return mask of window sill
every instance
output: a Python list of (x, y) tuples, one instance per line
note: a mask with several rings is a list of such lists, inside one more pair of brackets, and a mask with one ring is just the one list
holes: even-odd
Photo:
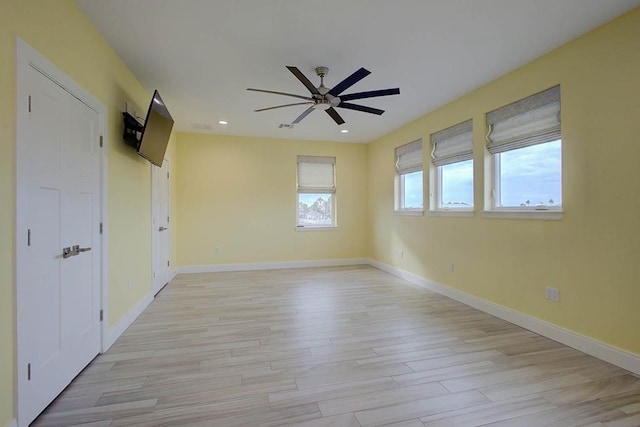
[(455, 210), (451, 209), (451, 210), (442, 209), (440, 210), (430, 210), (428, 213), (429, 216), (436, 217), (475, 217), (475, 210)]
[(304, 232), (309, 231), (337, 231), (339, 227), (335, 226), (296, 226), (295, 229), (296, 231), (300, 231)]
[(395, 210), (393, 215), (404, 216), (422, 216), (424, 215), (424, 211), (422, 210)]
[(490, 210), (488, 211), (483, 211), (482, 216), (486, 218), (520, 219), (547, 220), (562, 220), (564, 213), (558, 210)]

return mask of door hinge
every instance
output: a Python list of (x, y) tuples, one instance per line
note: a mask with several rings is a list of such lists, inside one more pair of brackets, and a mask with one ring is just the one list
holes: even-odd
[(31, 363), (28, 363), (27, 366), (27, 378), (29, 382), (31, 379)]
[(32, 112), (32, 104), (31, 95), (29, 95), (28, 98), (28, 112)]
[(171, 222), (170, 221), (170, 217), (168, 215), (167, 217), (167, 223)]
[(156, 276), (156, 272), (153, 273), (153, 277), (155, 280)]
[(167, 266), (170, 266), (170, 262), (169, 259), (167, 262)]
[(102, 149), (103, 145), (103, 137), (104, 136), (100, 135), (99, 141), (99, 145)]
[(102, 221), (99, 225), (99, 233), (102, 234), (103, 234), (103, 225)]
[(103, 319), (103, 311), (101, 308), (99, 315), (99, 319), (102, 323)]
[(167, 173), (167, 178), (168, 180), (170, 175), (168, 171)]
[(32, 230), (28, 229), (27, 242), (27, 246), (31, 246), (31, 231)]

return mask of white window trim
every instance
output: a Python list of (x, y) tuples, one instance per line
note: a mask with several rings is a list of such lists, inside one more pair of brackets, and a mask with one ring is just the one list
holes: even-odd
[(297, 226), (295, 227), (295, 231), (303, 232), (316, 231), (337, 231), (339, 227), (335, 226), (318, 226), (300, 225), (302, 226)]
[[(335, 157), (329, 156), (298, 156), (296, 168), (296, 182), (297, 186), (296, 195), (296, 210), (295, 231), (329, 231), (338, 229), (337, 213), (336, 180), (336, 161)], [(317, 225), (299, 224), (300, 219), (298, 210), (300, 194), (332, 194), (331, 212), (332, 224), (322, 225)], [(333, 188), (300, 187), (298, 182), (299, 176), (299, 164), (302, 159), (304, 163), (327, 163), (333, 165)]]
[[(475, 213), (475, 206), (467, 207), (442, 207), (442, 166), (435, 166), (435, 173), (432, 175), (435, 181), (434, 185), (435, 195), (433, 199), (434, 206), (429, 211), (429, 216), (443, 216), (472, 217)], [(473, 187), (475, 189), (475, 182)]]
[(504, 207), (496, 206), (497, 201), (500, 200), (501, 183), (499, 178), (500, 174), (500, 158), (499, 154), (490, 155), (491, 161), (491, 186), (490, 208), (483, 211), (482, 216), (488, 218), (521, 219), (563, 220), (564, 213), (562, 206), (545, 206), (541, 208), (531, 207)]
[(396, 170), (395, 179), (395, 187), (396, 195), (395, 200), (394, 215), (417, 216), (422, 216), (424, 212), (424, 208), (403, 208), (404, 204), (404, 196), (405, 198), (402, 176), (409, 173), (422, 172), (423, 174), (423, 186), (422, 190), (423, 194), (423, 207), (424, 205), (424, 168), (410, 172), (401, 173)]

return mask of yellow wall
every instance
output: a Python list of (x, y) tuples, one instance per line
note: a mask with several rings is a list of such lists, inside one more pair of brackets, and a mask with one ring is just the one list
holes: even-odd
[[(370, 144), (369, 151), (369, 199), (372, 242), (369, 253), (372, 258), (640, 355), (640, 308), (640, 175), (637, 167), (640, 151), (640, 8), (628, 14), (437, 110)], [(561, 83), (563, 150), (563, 186), (564, 220), (558, 221), (493, 219), (482, 217), (485, 179), (484, 162), (487, 155), (483, 142), (486, 112), (550, 87)], [(420, 137), (428, 144), (429, 134), (470, 118), (474, 119), (475, 213), (474, 218), (430, 217), (393, 216), (393, 148)], [(561, 302), (555, 303), (545, 300), (544, 286), (558, 287), (561, 293)], [(454, 263), (454, 273), (449, 272), (449, 263)], [(425, 188), (430, 188), (426, 173)], [(399, 250), (404, 250), (404, 258), (399, 257)], [(430, 165), (426, 149), (425, 162)]]
[[(15, 298), (14, 286), (15, 172), (15, 35), (19, 36), (104, 104), (108, 107), (108, 206), (109, 308), (108, 317), (110, 326), (116, 323), (151, 289), (150, 202), (150, 165), (121, 141), (122, 128), (121, 115), (125, 101), (132, 102), (139, 107), (148, 105), (150, 96), (71, 0), (1, 0), (0, 6), (0, 116), (0, 347), (0, 426), (7, 425), (15, 416), (14, 410)], [(129, 279), (133, 283), (132, 291), (126, 286)]]
[[(177, 253), (179, 266), (365, 257), (366, 252), (367, 204), (367, 146), (360, 144), (300, 141), (189, 134), (179, 133), (178, 138), (178, 171), (177, 204), (179, 208)], [(336, 156), (337, 215), (338, 231), (296, 231), (296, 155)], [(216, 247), (221, 247), (222, 253), (216, 254)]]

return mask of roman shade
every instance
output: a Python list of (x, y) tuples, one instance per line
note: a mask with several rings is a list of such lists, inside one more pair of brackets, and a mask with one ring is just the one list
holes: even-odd
[(423, 167), (422, 154), (422, 139), (417, 140), (396, 148), (395, 150), (396, 162), (396, 169), (400, 175), (414, 172), (421, 171)]
[(442, 130), (431, 135), (432, 148), (432, 161), (435, 166), (441, 166), (473, 159), (472, 119), (466, 121)]
[(561, 139), (560, 96), (560, 87), (559, 85), (546, 90), (495, 110), (487, 114), (487, 124), (489, 128), (489, 132), (487, 136), (488, 150), (492, 155), (503, 152), (549, 142)]
[(297, 187), (299, 193), (335, 193), (335, 175), (334, 170), (336, 161), (335, 157), (307, 156), (297, 156), (297, 163), (298, 174)]

